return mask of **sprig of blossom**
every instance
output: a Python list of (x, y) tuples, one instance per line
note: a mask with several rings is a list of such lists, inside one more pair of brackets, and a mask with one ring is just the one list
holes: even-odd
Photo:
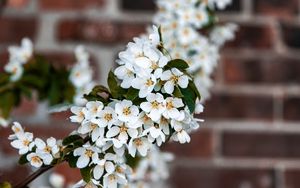
[(179, 58), (184, 59), (189, 63), (190, 67), (187, 71), (194, 76), (196, 85), (202, 95), (202, 102), (209, 98), (210, 94), (209, 90), (213, 83), (210, 77), (216, 66), (219, 59), (219, 49), (225, 42), (234, 38), (234, 33), (237, 28), (236, 24), (227, 24), (223, 26), (216, 26), (209, 32), (209, 36), (199, 33), (199, 30), (209, 27), (211, 25), (215, 25), (216, 18), (214, 14), (215, 9), (223, 9), (232, 2), (229, 0), (210, 0), (206, 1), (198, 0), (157, 0), (156, 2), (159, 10), (155, 15), (153, 19), (154, 23), (161, 26), (164, 40), (164, 45), (165, 47), (173, 58)]
[[(91, 101), (87, 102), (85, 106), (81, 107), (75, 106), (70, 109), (74, 115), (70, 118), (72, 122), (80, 124), (77, 130), (77, 134), (81, 137), (89, 137), (88, 141), (74, 151), (73, 155), (77, 160), (76, 164), (77, 168), (84, 169), (90, 168), (91, 178), (84, 181), (90, 185), (107, 187), (116, 186), (124, 186), (131, 182), (129, 177), (131, 173), (131, 168), (128, 163), (128, 157), (136, 158), (139, 157), (148, 159), (160, 156), (154, 146), (160, 146), (170, 139), (182, 143), (186, 143), (190, 142), (189, 132), (198, 128), (198, 123), (193, 117), (193, 113), (195, 109), (195, 101), (201, 97), (193, 83), (193, 79), (186, 72), (188, 65), (182, 60), (177, 59), (173, 60), (166, 54), (160, 50), (161, 44), (160, 32), (158, 28), (154, 26), (153, 31), (148, 38), (144, 37), (140, 38), (134, 38), (134, 42), (130, 42), (127, 46), (126, 50), (120, 53), (117, 62), (119, 65), (113, 73), (111, 72), (108, 80), (111, 93), (107, 100), (96, 94), (103, 88), (95, 88), (87, 98), (91, 97)], [(141, 164), (140, 170), (146, 167), (143, 165), (153, 166), (150, 160), (145, 160)], [(161, 168), (166, 167), (162, 163)]]
[(46, 142), (39, 138), (34, 139), (33, 134), (29, 132), (25, 132), (23, 128), (18, 122), (14, 122), (12, 128), (12, 132), (13, 130), (14, 134), (10, 135), (9, 138), (11, 141), (11, 146), (14, 148), (19, 150), (19, 154), (25, 157), (25, 161), (28, 161), (34, 167), (39, 168), (44, 165), (49, 165), (56, 159), (60, 158), (60, 141), (57, 141), (55, 138), (51, 137), (46, 140)]
[(23, 65), (27, 63), (30, 58), (32, 57), (33, 53), (33, 46), (31, 40), (27, 38), (23, 38), (25, 39), (22, 39), (21, 44), (20, 46), (12, 46), (8, 48), (9, 56), (9, 62), (5, 65), (4, 69), (6, 72), (11, 74), (10, 79), (13, 82), (18, 81), (21, 77), (23, 73), (24, 69), (23, 70)]
[(76, 64), (72, 67), (69, 79), (72, 83), (76, 89), (74, 99), (74, 104), (79, 105), (83, 105), (87, 102), (83, 97), (83, 95), (89, 93), (95, 85), (93, 81), (93, 72), (90, 66), (89, 57), (90, 59), (90, 57), (84, 46), (80, 45), (75, 48), (74, 52), (76, 59)]

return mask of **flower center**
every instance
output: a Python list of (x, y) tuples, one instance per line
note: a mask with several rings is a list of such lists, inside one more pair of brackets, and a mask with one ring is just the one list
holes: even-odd
[(30, 143), (31, 142), (27, 139), (25, 139), (24, 141), (23, 139), (23, 144), (24, 146), (28, 146)]
[(124, 170), (119, 166), (116, 167), (116, 172), (123, 174), (124, 172)]
[(120, 128), (120, 132), (126, 132), (128, 129), (125, 125), (124, 123)]
[(177, 76), (173, 75), (171, 78), (171, 80), (175, 83), (177, 83), (179, 79), (179, 76)]
[(44, 149), (45, 152), (50, 153), (51, 151), (51, 147), (50, 146), (46, 146)]
[(152, 69), (154, 70), (158, 68), (158, 66), (154, 61), (151, 66), (151, 70)]
[(88, 149), (87, 151), (86, 149), (85, 155), (89, 157), (93, 157), (92, 156), (94, 152), (93, 151)]
[(157, 109), (159, 108), (159, 103), (156, 101), (155, 101), (151, 102), (151, 104), (152, 108)]
[(109, 177), (109, 181), (112, 182), (116, 181), (116, 179), (115, 175), (110, 175)]
[(90, 125), (92, 130), (94, 130), (99, 126), (97, 124), (93, 124), (93, 123)]
[(42, 162), (40, 158), (41, 157), (35, 156), (31, 158), (32, 162), (35, 163), (41, 163)]
[(174, 108), (174, 106), (172, 102), (173, 101), (167, 101), (166, 104), (166, 108), (169, 110), (173, 108)]
[(76, 78), (80, 77), (80, 72), (76, 72), (75, 75), (75, 77), (78, 77)]
[(111, 113), (107, 113), (104, 115), (104, 119), (108, 122), (112, 120), (113, 118)]
[(127, 107), (123, 109), (123, 114), (127, 116), (131, 114), (131, 111), (129, 107)]
[(14, 67), (12, 71), (13, 74), (16, 74), (18, 69), (16, 68), (18, 67)]
[(134, 142), (137, 147), (144, 145), (143, 144), (142, 140), (139, 138), (137, 138), (137, 140), (136, 138)]
[(150, 79), (149, 79), (147, 80), (145, 85), (149, 87), (153, 85), (154, 83), (155, 82)]

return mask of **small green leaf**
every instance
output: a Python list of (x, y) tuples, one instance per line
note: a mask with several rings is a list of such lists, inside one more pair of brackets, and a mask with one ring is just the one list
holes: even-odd
[(193, 90), (189, 87), (184, 89), (182, 88), (181, 87), (181, 91), (184, 96), (183, 101), (184, 99), (184, 101), (188, 107), (191, 113), (193, 113), (195, 109), (195, 106), (196, 96)]
[(194, 82), (192, 81), (190, 81), (188, 87), (190, 87), (195, 93), (199, 100), (201, 99), (201, 95)]
[(108, 76), (108, 80), (107, 80), (111, 95), (112, 95), (112, 97), (117, 99), (121, 98), (124, 93), (125, 95), (126, 90), (120, 87), (118, 82), (117, 78), (112, 71), (110, 71)]
[(177, 85), (174, 89), (173, 95), (178, 98), (181, 98), (185, 96), (183, 95)]
[(138, 97), (139, 91), (140, 90), (135, 89), (131, 87), (131, 89), (130, 87), (126, 95), (127, 99), (132, 101)]
[(184, 60), (180, 59), (176, 59), (169, 61), (167, 65), (165, 66), (170, 69), (171, 68), (176, 68), (182, 70), (184, 70), (188, 68), (189, 66)]
[(69, 155), (68, 156), (67, 160), (70, 167), (72, 168), (76, 168), (77, 167), (76, 164), (79, 157), (77, 157), (73, 156), (73, 153)]
[(28, 163), (28, 161), (26, 157), (27, 157), (27, 154), (23, 154), (25, 155), (21, 155), (21, 157), (20, 157), (18, 162), (20, 165), (24, 165), (24, 164)]
[(77, 135), (71, 135), (67, 137), (63, 140), (62, 144), (65, 146), (73, 143), (80, 140), (84, 140), (83, 139), (81, 136)]
[(91, 178), (91, 171), (92, 167), (88, 166), (90, 167), (88, 167), (81, 169), (80, 170), (81, 175), (84, 181), (86, 182), (90, 182)]

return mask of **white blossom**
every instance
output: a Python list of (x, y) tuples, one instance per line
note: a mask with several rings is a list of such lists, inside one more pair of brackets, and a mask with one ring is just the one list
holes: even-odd
[(161, 80), (166, 81), (165, 85), (164, 83), (164, 89), (168, 94), (172, 94), (174, 90), (174, 87), (178, 85), (179, 87), (183, 88), (187, 88), (189, 80), (188, 76), (183, 74), (183, 73), (176, 68), (172, 68), (171, 70), (164, 71), (161, 77)]
[(136, 138), (132, 138), (129, 143), (128, 148), (129, 154), (133, 157), (135, 157), (137, 152), (137, 150), (142, 157), (143, 155), (143, 157), (147, 155), (147, 153), (150, 148), (150, 144), (147, 138), (143, 137), (140, 137)]
[(92, 146), (88, 143), (84, 145), (82, 146), (84, 147), (80, 147), (74, 150), (74, 156), (79, 156), (78, 160), (77, 161), (76, 166), (81, 169), (82, 168), (86, 168), (84, 167), (88, 166), (91, 161), (95, 161), (94, 162), (98, 160), (98, 155), (99, 149), (96, 147)]
[(123, 101), (116, 103), (115, 107), (115, 111), (118, 115), (118, 119), (121, 121), (126, 122), (132, 122), (137, 120), (139, 114), (139, 110), (137, 106), (133, 105), (132, 101), (127, 100), (123, 100)]
[(28, 132), (26, 132), (22, 134), (16, 134), (16, 140), (13, 140), (11, 143), (12, 147), (19, 149), (19, 154), (21, 155), (25, 154), (30, 151), (33, 147), (34, 145), (33, 138), (33, 134)]
[(142, 102), (140, 106), (142, 110), (146, 112), (149, 117), (154, 121), (157, 122), (159, 119), (160, 121), (161, 116), (165, 110), (165, 102), (164, 98), (162, 94), (158, 93), (154, 94), (152, 93), (146, 97), (147, 101), (148, 102)]

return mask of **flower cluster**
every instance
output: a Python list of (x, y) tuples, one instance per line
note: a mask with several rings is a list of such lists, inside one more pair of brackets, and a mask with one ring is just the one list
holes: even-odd
[(14, 82), (19, 80), (21, 77), (23, 73), (23, 65), (27, 63), (30, 58), (32, 57), (33, 53), (33, 47), (32, 43), (28, 38), (24, 38), (21, 42), (21, 46), (13, 46), (9, 47), (8, 52), (9, 50), (9, 62), (5, 65), (4, 69), (6, 72), (11, 74), (10, 80)]
[[(72, 122), (81, 124), (77, 129), (77, 133), (81, 138), (88, 137), (82, 146), (74, 150), (73, 155), (76, 159), (76, 167), (83, 169), (88, 169), (92, 174), (91, 179), (84, 182), (105, 187), (115, 187), (118, 185), (127, 185), (131, 172), (131, 166), (129, 165), (128, 158), (146, 157), (152, 149), (152, 154), (148, 158), (156, 158), (160, 155), (154, 155), (158, 152), (153, 146), (160, 146), (170, 139), (177, 142), (184, 143), (190, 142), (189, 132), (199, 127), (198, 122), (192, 117), (195, 110), (195, 101), (201, 97), (197, 90), (190, 75), (185, 72), (189, 65), (182, 60), (177, 59), (172, 60), (160, 50), (162, 41), (159, 29), (154, 26), (153, 31), (148, 38), (135, 38), (133, 42), (129, 43), (126, 50), (120, 53), (118, 63), (120, 65), (113, 73), (111, 72), (108, 79), (111, 93), (109, 98), (105, 99), (99, 96), (98, 101), (94, 97), (83, 107), (75, 106), (70, 109), (74, 115), (70, 118)], [(140, 165), (139, 171), (146, 171), (147, 167), (155, 165), (150, 161), (144, 160)], [(94, 90), (100, 90), (100, 87)], [(160, 168), (165, 167), (162, 164)]]
[(75, 48), (75, 56), (77, 61), (73, 68), (72, 67), (69, 79), (72, 83), (76, 89), (74, 99), (74, 104), (77, 105), (82, 105), (86, 104), (87, 101), (83, 98), (83, 95), (89, 93), (95, 85), (93, 81), (93, 72), (90, 66), (89, 59), (89, 55), (85, 48), (80, 45)]
[(52, 160), (56, 159), (60, 157), (60, 141), (57, 141), (55, 138), (51, 137), (46, 140), (46, 142), (39, 138), (34, 138), (32, 133), (28, 132), (24, 132), (24, 130), (20, 124), (16, 122), (15, 121), (12, 127), (14, 134), (10, 135), (9, 138), (11, 141), (12, 139), (11, 146), (19, 150), (19, 154), (25, 156), (27, 161), (29, 161), (31, 165), (37, 168), (41, 167), (43, 165), (49, 165), (54, 161)]
[(192, 0), (157, 0), (157, 3), (159, 10), (154, 17), (153, 22), (161, 26), (164, 40), (164, 45), (165, 47), (173, 58), (178, 58), (185, 59), (190, 66), (188, 72), (192, 74), (195, 78), (195, 82), (202, 95), (202, 102), (209, 97), (209, 89), (212, 85), (212, 81), (210, 77), (219, 59), (219, 49), (224, 43), (224, 42), (233, 38), (236, 27), (234, 24), (229, 24), (213, 28), (209, 37), (208, 37), (198, 32), (203, 28), (207, 28), (215, 24), (216, 19), (214, 13), (214, 8), (223, 9), (232, 2), (229, 0), (210, 0), (206, 1)]

